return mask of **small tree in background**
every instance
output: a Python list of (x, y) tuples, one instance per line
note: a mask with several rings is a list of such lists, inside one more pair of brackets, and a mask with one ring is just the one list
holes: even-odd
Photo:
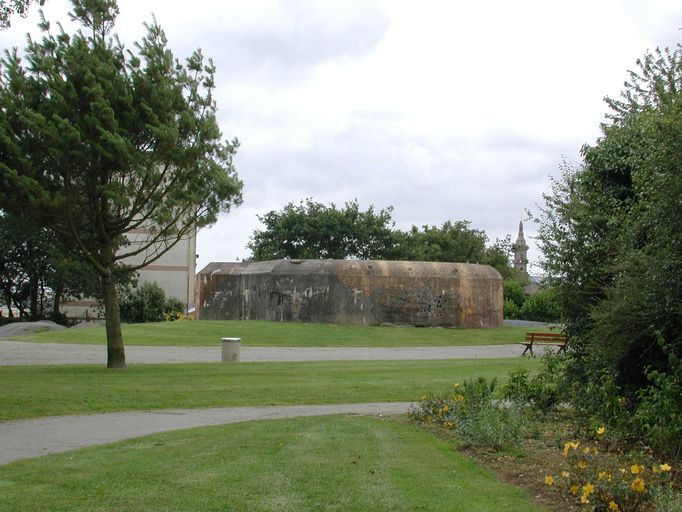
[(295, 259), (318, 258), (341, 259), (349, 258), (366, 259), (385, 259), (390, 253), (394, 244), (391, 215), (392, 207), (375, 212), (372, 205), (365, 211), (361, 211), (357, 200), (345, 203), (344, 208), (337, 208), (333, 202), (329, 206), (307, 199), (298, 204), (287, 203), (281, 211), (271, 211), (257, 218), (264, 224), (264, 229), (255, 231), (247, 247), (252, 251), (252, 259), (259, 261), (272, 259), (291, 258)]
[(158, 322), (163, 321), (167, 318), (175, 318), (182, 315), (184, 308), (184, 304), (177, 299), (167, 297), (163, 289), (156, 282), (146, 282), (134, 288), (130, 287), (124, 288), (121, 294), (120, 304), (121, 318), (123, 322), (132, 323)]
[[(8, 52), (0, 64), (0, 208), (30, 217), (38, 224), (50, 226), (63, 242), (77, 248), (80, 256), (99, 276), (106, 317), (107, 367), (126, 367), (116, 285), (121, 275), (150, 264), (197, 228), (216, 222), (218, 213), (241, 201), (241, 187), (231, 162), (238, 142), (224, 143), (216, 119), (216, 107), (213, 97), (215, 67), (197, 49), (182, 66), (171, 54), (163, 30), (153, 20), (135, 53), (125, 49), (115, 36), (110, 37), (119, 10), (115, 0), (74, 0), (71, 16), (83, 29), (70, 36), (60, 28), (55, 35), (45, 20), (39, 25), (44, 35), (40, 41), (30, 39), (25, 51), (26, 66), (15, 50)], [(131, 231), (138, 233), (133, 243), (125, 235)]]
[(37, 320), (49, 316), (52, 320), (62, 322), (66, 321), (59, 311), (59, 305), (63, 299), (80, 295), (91, 296), (98, 294), (97, 274), (79, 258), (77, 252), (63, 246), (53, 232), (46, 227), (33, 225), (25, 219), (0, 211), (0, 300), (9, 306), (14, 305), (23, 317), (27, 311), (31, 320)]
[(479, 263), (494, 266), (506, 279), (517, 277), (509, 262), (511, 245), (509, 236), (487, 247), (488, 238), (484, 231), (471, 228), (469, 221), (447, 221), (441, 227), (431, 226), (413, 227), (407, 231), (393, 229), (392, 206), (376, 211), (372, 205), (365, 211), (361, 211), (357, 200), (345, 203), (344, 208), (338, 208), (332, 203), (328, 206), (308, 198), (298, 204), (288, 203), (279, 211), (273, 210), (258, 217), (265, 227), (255, 231), (247, 246), (252, 252), (251, 259), (258, 261), (283, 258), (304, 259), (374, 259)]

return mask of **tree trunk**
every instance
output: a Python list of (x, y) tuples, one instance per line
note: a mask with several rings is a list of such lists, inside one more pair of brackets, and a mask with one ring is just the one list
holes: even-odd
[(60, 304), (63, 293), (63, 289), (64, 289), (62, 285), (55, 286), (53, 304), (52, 320), (56, 322), (61, 318), (60, 310)]
[(115, 276), (111, 274), (107, 276), (102, 276), (102, 282), (103, 298), (105, 311), (107, 344), (107, 368), (126, 368), (124, 347), (121, 329), (120, 315)]
[(12, 300), (12, 296), (11, 291), (5, 289), (4, 293), (5, 297), (6, 304), (8, 309), (8, 318), (13, 318)]
[(38, 281), (37, 276), (34, 275), (29, 278), (29, 296), (30, 320), (35, 321), (39, 319), (38, 302)]

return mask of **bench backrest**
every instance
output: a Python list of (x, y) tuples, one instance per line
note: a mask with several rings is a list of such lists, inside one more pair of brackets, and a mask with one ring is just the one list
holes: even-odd
[(526, 332), (525, 341), (536, 342), (566, 343), (566, 335), (562, 333), (531, 332)]

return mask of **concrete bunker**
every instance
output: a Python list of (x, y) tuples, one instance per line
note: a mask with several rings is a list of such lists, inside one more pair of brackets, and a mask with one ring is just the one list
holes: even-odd
[(293, 321), (374, 325), (384, 324), (455, 327), (496, 327), (503, 324), (503, 294), (502, 277), (494, 268), (484, 265), (458, 263), (356, 260), (284, 260), (232, 263), (211, 263), (197, 274), (196, 299), (196, 314), (199, 319), (227, 319)]

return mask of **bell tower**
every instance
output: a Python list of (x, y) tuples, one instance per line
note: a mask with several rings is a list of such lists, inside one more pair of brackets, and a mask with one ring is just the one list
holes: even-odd
[(519, 230), (516, 242), (513, 246), (514, 252), (513, 268), (522, 272), (527, 275), (527, 269), (528, 263), (527, 252), (529, 247), (525, 241), (522, 221), (519, 224)]

